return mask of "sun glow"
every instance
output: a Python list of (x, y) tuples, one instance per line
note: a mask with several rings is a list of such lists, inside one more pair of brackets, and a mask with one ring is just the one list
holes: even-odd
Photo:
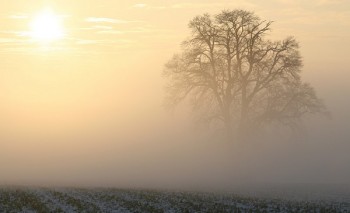
[(30, 26), (31, 30), (30, 35), (32, 38), (41, 42), (50, 42), (58, 40), (63, 38), (64, 37), (64, 33), (62, 19), (61, 17), (56, 15), (52, 10), (48, 9), (46, 9), (40, 13), (34, 18), (30, 24)]

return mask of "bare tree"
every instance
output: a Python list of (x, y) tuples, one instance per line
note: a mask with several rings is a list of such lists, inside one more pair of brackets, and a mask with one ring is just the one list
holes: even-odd
[(325, 107), (315, 93), (312, 87), (302, 82), (300, 76), (302, 65), (302, 60), (298, 50), (299, 46), (297, 42), (292, 36), (280, 41), (270, 41), (265, 37), (269, 33), (272, 22), (262, 20), (253, 13), (242, 10), (234, 10), (232, 11), (223, 11), (214, 17), (207, 14), (195, 17), (189, 24), (192, 34), (189, 39), (183, 42), (183, 53), (176, 55), (166, 64), (164, 73), (169, 79), (167, 104), (173, 106), (185, 99), (191, 100), (193, 107), (201, 112), (200, 117), (208, 122), (221, 121), (230, 138), (234, 135), (243, 135), (252, 129), (275, 123), (296, 127), (304, 114), (325, 112)]

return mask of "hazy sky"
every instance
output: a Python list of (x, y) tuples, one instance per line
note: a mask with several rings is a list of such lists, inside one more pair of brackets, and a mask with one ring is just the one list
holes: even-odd
[[(265, 169), (274, 175), (261, 175), (263, 180), (350, 183), (350, 158), (347, 153), (349, 149), (350, 101), (349, 71), (350, 21), (350, 0), (264, 0), (189, 0), (183, 1), (137, 0), (46, 0), (8, 1), (0, 0), (0, 84), (0, 183), (45, 183), (111, 185), (158, 179), (184, 178), (189, 171), (188, 179), (215, 173), (217, 177), (235, 175), (221, 173), (227, 168), (239, 168), (244, 174), (241, 179), (250, 178)], [(302, 55), (304, 60), (303, 78), (314, 86), (319, 96), (323, 99), (334, 117), (331, 121), (317, 120), (310, 124), (310, 140), (305, 143), (249, 146), (232, 160), (229, 153), (222, 155), (227, 145), (209, 144), (199, 144), (194, 141), (177, 139), (166, 140), (177, 133), (169, 131), (182, 120), (173, 121), (162, 108), (165, 80), (161, 75), (163, 66), (172, 55), (180, 50), (180, 43), (190, 35), (187, 26), (190, 19), (206, 12), (213, 14), (225, 9), (244, 9), (254, 11), (263, 19), (274, 21), (270, 39), (280, 39), (292, 35), (300, 42)], [(64, 37), (51, 43), (45, 43), (32, 38), (30, 24), (34, 18), (49, 7), (62, 21)], [(272, 164), (277, 158), (281, 163)], [(262, 165), (255, 165), (263, 159)]]

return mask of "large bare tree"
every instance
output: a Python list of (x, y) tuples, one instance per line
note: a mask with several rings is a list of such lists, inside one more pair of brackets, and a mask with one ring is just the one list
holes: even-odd
[(167, 88), (167, 104), (173, 106), (185, 99), (190, 100), (196, 110), (200, 111), (200, 117), (208, 122), (221, 121), (230, 138), (234, 135), (244, 135), (249, 131), (271, 124), (283, 124), (293, 128), (297, 126), (304, 114), (325, 112), (325, 108), (311, 86), (302, 82), (300, 75), (302, 62), (297, 41), (292, 36), (280, 41), (270, 41), (266, 37), (273, 22), (262, 20), (252, 12), (241, 10), (232, 11), (223, 11), (213, 17), (207, 14), (195, 17), (189, 24), (192, 34), (189, 39), (183, 42), (183, 53), (174, 56), (166, 65), (164, 73), (169, 79), (169, 84)]

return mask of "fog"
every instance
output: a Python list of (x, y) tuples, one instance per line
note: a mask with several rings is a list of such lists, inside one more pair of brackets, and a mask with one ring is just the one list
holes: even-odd
[[(98, 9), (87, 8), (85, 1), (59, 1), (41, 1), (31, 7), (20, 1), (13, 1), (1, 9), (2, 16), (0, 22), (2, 29), (0, 43), (0, 185), (24, 185), (153, 188), (233, 188), (239, 185), (260, 184), (350, 184), (349, 130), (350, 122), (349, 76), (348, 49), (350, 42), (349, 2), (313, 1), (317, 9), (311, 9), (311, 5), (295, 1), (269, 1), (263, 4), (258, 1), (238, 1), (237, 5), (226, 1), (212, 1), (171, 2), (153, 1), (141, 2), (119, 1), (89, 1)], [(163, 108), (165, 80), (162, 75), (163, 66), (174, 54), (180, 51), (180, 43), (191, 34), (186, 25), (195, 16), (207, 12), (214, 13), (227, 8), (232, 9), (241, 8), (255, 11), (261, 18), (275, 21), (271, 37), (276, 40), (293, 34), (300, 43), (304, 64), (302, 78), (313, 86), (331, 113), (331, 118), (310, 115), (304, 122), (305, 131), (295, 136), (288, 131), (272, 130), (268, 136), (247, 142), (228, 142), (220, 139), (214, 131), (197, 127), (192, 118), (190, 111), (183, 105), (171, 112)], [(68, 38), (46, 49), (39, 45), (5, 32), (26, 30), (28, 20), (14, 20), (8, 17), (15, 14), (32, 15), (48, 4), (66, 17), (65, 22)], [(124, 33), (91, 33), (81, 30), (101, 23), (88, 23), (84, 21), (89, 17), (102, 17), (127, 21), (121, 24), (105, 23)]]

